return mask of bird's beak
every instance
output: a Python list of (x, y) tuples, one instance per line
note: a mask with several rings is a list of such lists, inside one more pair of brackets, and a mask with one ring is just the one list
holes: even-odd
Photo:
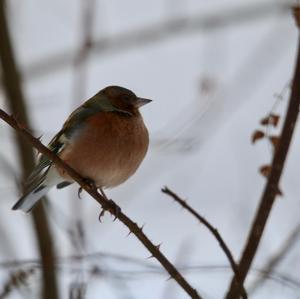
[(152, 100), (143, 98), (137, 97), (135, 103), (135, 107), (139, 108), (151, 102), (152, 102)]

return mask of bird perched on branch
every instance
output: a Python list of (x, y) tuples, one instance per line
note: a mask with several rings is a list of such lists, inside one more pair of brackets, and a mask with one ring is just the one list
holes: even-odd
[[(122, 183), (135, 173), (146, 154), (149, 142), (148, 131), (144, 124), (143, 119), (139, 111), (140, 107), (152, 101), (151, 100), (138, 97), (131, 91), (125, 88), (117, 86), (109, 86), (99, 92), (74, 111), (69, 117), (61, 129), (50, 142), (48, 147), (64, 161), (85, 178), (92, 181), (97, 188), (108, 188), (116, 186)], [(25, 193), (13, 207), (13, 210), (21, 209), (26, 212), (30, 211), (38, 201), (44, 195), (54, 186), (60, 189), (70, 185), (73, 181), (64, 170), (56, 166), (45, 155), (41, 155), (36, 166), (25, 184)]]

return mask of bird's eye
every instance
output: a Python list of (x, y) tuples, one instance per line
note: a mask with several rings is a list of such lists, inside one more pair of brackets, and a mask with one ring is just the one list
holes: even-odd
[(131, 100), (130, 96), (126, 95), (123, 95), (122, 98), (122, 100), (129, 103)]

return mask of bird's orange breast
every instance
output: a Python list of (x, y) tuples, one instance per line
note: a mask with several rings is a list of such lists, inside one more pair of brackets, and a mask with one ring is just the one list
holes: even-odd
[[(129, 116), (120, 114), (113, 112), (100, 112), (95, 115), (87, 119), (87, 124), (73, 142), (71, 142), (61, 154), (61, 158), (67, 162), (72, 167), (85, 177), (94, 180), (98, 187), (112, 187), (120, 184), (129, 178), (135, 172), (145, 156), (148, 148), (149, 141), (148, 132), (140, 115), (134, 116)], [(60, 171), (61, 175), (66, 175)]]

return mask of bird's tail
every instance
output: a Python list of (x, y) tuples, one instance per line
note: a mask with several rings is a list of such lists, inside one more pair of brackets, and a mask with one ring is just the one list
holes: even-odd
[(22, 196), (12, 208), (13, 210), (17, 210), (19, 209), (27, 213), (31, 211), (32, 209), (36, 204), (49, 190), (52, 186), (48, 186), (41, 183), (33, 189)]
[(54, 186), (64, 181), (59, 175), (57, 171), (54, 167), (49, 167), (45, 172), (41, 173), (37, 172), (33, 172), (33, 175), (29, 177), (26, 183), (26, 190), (24, 194), (11, 209), (15, 210), (19, 209), (25, 212), (30, 212), (39, 200)]

